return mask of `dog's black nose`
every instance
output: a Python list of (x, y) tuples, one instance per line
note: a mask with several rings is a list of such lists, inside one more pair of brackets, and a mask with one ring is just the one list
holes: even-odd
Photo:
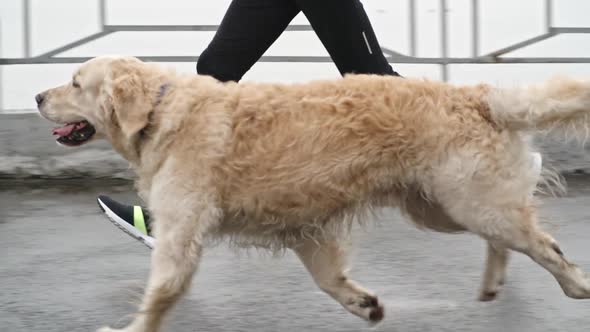
[(43, 102), (45, 97), (44, 94), (40, 93), (35, 96), (35, 100), (36, 100), (38, 106), (40, 106)]

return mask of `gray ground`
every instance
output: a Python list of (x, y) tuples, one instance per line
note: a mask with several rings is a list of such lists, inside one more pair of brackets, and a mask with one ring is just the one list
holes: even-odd
[[(419, 231), (403, 222), (395, 211), (385, 211), (379, 224), (357, 233), (351, 273), (353, 277), (378, 293), (386, 306), (386, 317), (383, 323), (372, 328), (346, 311), (316, 288), (303, 268), (291, 253), (279, 259), (255, 252), (237, 254), (223, 245), (208, 250), (190, 292), (168, 318), (165, 331), (491, 331), (588, 331), (590, 327), (590, 300), (572, 300), (564, 296), (554, 279), (548, 273), (522, 255), (514, 255), (509, 268), (507, 283), (498, 300), (489, 304), (475, 301), (483, 264), (485, 243), (472, 235), (445, 235)], [(61, 188), (48, 188), (47, 185), (0, 182), (0, 331), (91, 331), (105, 324), (123, 325), (135, 307), (148, 272), (149, 250), (114, 227), (103, 217), (95, 203), (95, 194), (105, 192), (128, 201), (137, 201), (127, 185), (114, 183), (91, 184), (82, 187), (76, 182), (66, 186), (60, 181)], [(590, 209), (590, 181), (580, 177), (571, 181), (568, 197), (547, 199), (542, 213), (549, 221), (546, 226), (558, 240), (567, 257), (590, 271)]]

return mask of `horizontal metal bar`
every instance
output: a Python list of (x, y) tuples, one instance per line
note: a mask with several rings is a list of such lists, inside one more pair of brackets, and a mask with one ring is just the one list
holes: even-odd
[[(394, 57), (387, 57), (387, 60), (392, 63), (407, 64), (492, 64), (496, 63), (511, 64), (567, 63), (590, 63), (590, 57), (545, 57), (531, 58), (525, 57), (521, 58), (509, 57), (489, 57), (467, 58), (434, 58)], [(40, 64), (46, 64), (83, 63), (93, 57), (54, 57), (46, 58), (35, 57), (33, 58), (0, 58), (0, 65), (17, 65)], [(333, 60), (328, 56), (263, 56), (259, 62), (287, 62), (310, 63), (329, 63)], [(199, 56), (138, 56), (139, 59), (150, 62), (196, 62)]]
[(549, 32), (523, 41), (501, 49), (490, 53), (485, 56), (493, 57), (497, 57), (502, 55), (516, 50), (533, 44), (544, 40), (552, 37), (556, 34)]
[[(143, 32), (150, 31), (148, 32), (187, 31), (217, 31), (219, 25), (105, 25), (104, 28), (105, 31), (116, 32)], [(289, 25), (286, 29), (286, 31), (314, 31), (310, 25)]]
[(398, 57), (405, 57), (407, 56), (398, 52), (385, 47), (381, 46), (381, 49), (383, 53), (387, 56)]
[(484, 56), (486, 57), (470, 58), (450, 58), (446, 59), (442, 58), (416, 58), (415, 61), (404, 59), (397, 61), (397, 59), (390, 59), (391, 62), (396, 63), (413, 63), (436, 64), (531, 64), (554, 63), (561, 63), (565, 64), (572, 63), (590, 63), (590, 57), (494, 57)]
[(0, 108), (0, 114), (5, 115), (25, 114), (32, 113), (36, 113), (39, 112), (35, 109), (22, 108), (20, 109), (6, 109)]
[(590, 33), (590, 27), (551, 27), (549, 32), (552, 32), (556, 34), (561, 33)]
[(44, 57), (51, 57), (57, 54), (59, 54), (74, 48), (95, 40), (103, 37), (112, 33), (113, 32), (107, 31), (102, 31), (88, 36), (67, 44), (38, 56), (39, 58)]
[[(31, 58), (0, 58), (0, 65), (39, 64), (49, 64), (82, 63), (94, 58), (92, 57), (35, 57)], [(327, 62), (332, 62), (331, 58), (327, 56), (263, 56), (258, 62)], [(141, 60), (149, 62), (194, 62), (198, 61), (199, 56), (136, 56)]]

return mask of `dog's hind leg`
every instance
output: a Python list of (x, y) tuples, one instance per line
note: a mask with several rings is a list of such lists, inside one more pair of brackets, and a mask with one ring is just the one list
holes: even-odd
[(495, 299), (500, 287), (504, 282), (509, 256), (509, 251), (502, 245), (488, 241), (487, 246), (487, 256), (485, 270), (483, 278), (483, 281), (479, 297), (479, 301), (490, 301)]
[[(156, 221), (155, 226), (155, 236), (158, 240), (152, 253), (150, 275), (140, 309), (131, 324), (121, 331), (130, 332), (157, 332), (163, 317), (189, 287), (192, 278), (200, 259), (202, 248), (202, 240), (208, 230), (218, 224), (221, 215), (210, 200), (199, 198), (192, 199), (190, 193), (171, 200), (169, 195), (164, 202), (160, 203), (158, 208), (153, 209), (153, 215)], [(119, 331), (106, 328), (98, 331), (102, 332)]]
[[(464, 226), (459, 224), (451, 218), (442, 206), (437, 202), (433, 200), (429, 201), (423, 198), (418, 191), (410, 191), (403, 206), (403, 210), (418, 227), (432, 229), (441, 232), (459, 232), (467, 230)], [(508, 263), (509, 252), (502, 244), (488, 242), (486, 265), (481, 289), (479, 297), (480, 301), (490, 301), (495, 298), (505, 277), (507, 263)]]
[(384, 309), (382, 305), (374, 294), (347, 277), (345, 270), (346, 268), (346, 252), (342, 245), (336, 240), (326, 240), (320, 239), (316, 241), (311, 239), (306, 239), (292, 248), (298, 256), (311, 275), (317, 286), (337, 301), (350, 312), (366, 320), (373, 322), (379, 322), (384, 316)]
[(467, 229), (481, 236), (487, 240), (510, 249), (524, 253), (551, 273), (558, 282), (566, 295), (573, 298), (590, 298), (590, 277), (577, 266), (566, 259), (556, 242), (550, 235), (544, 232), (538, 227), (535, 207), (523, 200), (523, 204), (515, 203), (504, 203), (495, 205), (484, 200), (474, 200), (475, 194), (461, 195), (457, 194), (452, 201), (447, 201), (446, 208), (456, 221), (463, 224)]

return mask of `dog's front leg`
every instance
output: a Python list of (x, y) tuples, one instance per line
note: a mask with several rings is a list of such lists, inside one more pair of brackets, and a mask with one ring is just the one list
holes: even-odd
[[(158, 202), (152, 209), (155, 220), (155, 236), (157, 240), (155, 247), (152, 253), (151, 272), (140, 309), (135, 318), (130, 325), (121, 331), (130, 332), (155, 332), (159, 329), (163, 316), (189, 287), (193, 275), (197, 267), (201, 255), (202, 241), (208, 230), (219, 222), (221, 215), (213, 201), (192, 193), (173, 198), (160, 196), (160, 201), (153, 200), (153, 195), (151, 202)], [(106, 332), (119, 331), (104, 327), (100, 332)]]
[(383, 306), (372, 292), (364, 288), (351, 279), (346, 276), (346, 262), (347, 254), (343, 245), (336, 239), (306, 239), (296, 245), (292, 248), (309, 272), (318, 286), (337, 301), (350, 312), (371, 322), (375, 323), (383, 319), (384, 315), (384, 310)]

